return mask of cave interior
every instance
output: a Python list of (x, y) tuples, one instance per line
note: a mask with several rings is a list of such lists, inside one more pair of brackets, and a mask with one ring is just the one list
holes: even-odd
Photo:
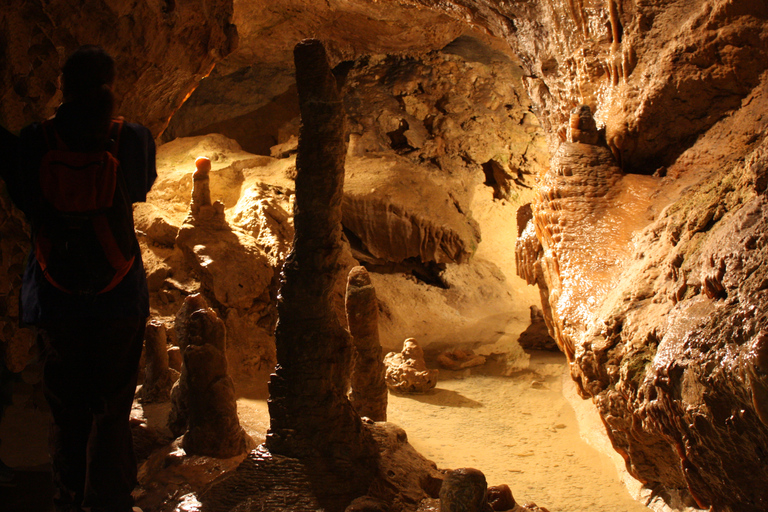
[[(768, 141), (768, 3), (748, 0), (447, 0), (284, 0), (88, 0), (78, 5), (61, 1), (13, 0), (0, 7), (0, 124), (12, 132), (49, 117), (60, 103), (59, 70), (66, 56), (82, 44), (100, 44), (117, 59), (117, 111), (128, 120), (146, 125), (156, 137), (158, 178), (146, 202), (134, 205), (134, 216), (151, 293), (151, 311), (133, 427), (141, 469), (137, 501), (149, 512), (280, 510), (401, 511), (459, 510), (451, 485), (472, 480), (474, 473), (436, 464), (415, 450), (398, 421), (425, 414), (408, 404), (454, 410), (456, 431), (472, 410), (484, 407), (464, 383), (476, 378), (487, 396), (552, 391), (541, 400), (572, 394), (564, 407), (577, 410), (573, 428), (598, 431), (632, 504), (563, 501), (528, 486), (527, 504), (501, 499), (499, 485), (482, 490), (481, 504), (465, 510), (625, 510), (755, 512), (768, 511), (768, 275)], [(45, 413), (35, 332), (19, 324), (18, 296), (30, 229), (3, 189), (0, 199), (1, 326), (5, 364), (13, 374), (13, 397), (0, 426), (0, 457), (18, 467), (46, 468)], [(381, 412), (360, 413), (362, 342), (374, 344), (368, 377), (385, 370), (375, 364), (423, 353), (422, 365), (404, 377), (432, 382), (416, 395), (392, 391)], [(474, 442), (494, 448), (512, 430), (521, 406), (532, 429), (564, 429), (556, 418), (546, 428), (529, 417), (546, 417), (555, 402), (515, 402), (511, 397), (493, 406), (499, 429), (476, 430)], [(200, 332), (211, 338), (219, 367), (196, 369), (185, 355), (188, 337)], [(413, 424), (426, 450), (439, 429), (431, 416)], [(178, 400), (203, 403), (179, 424)], [(192, 176), (201, 155), (211, 164), (204, 181)], [(582, 473), (582, 478), (599, 494), (600, 478)], [(194, 371), (209, 379), (210, 389), (188, 376)], [(404, 350), (408, 338), (417, 341), (419, 349)], [(497, 453), (499, 467), (515, 466)]]

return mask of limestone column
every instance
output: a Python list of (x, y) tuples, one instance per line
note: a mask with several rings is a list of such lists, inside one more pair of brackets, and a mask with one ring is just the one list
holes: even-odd
[(294, 54), (302, 124), (300, 130), (297, 160), (296, 199), (294, 214), (295, 232), (292, 250), (283, 267), (278, 305), (279, 322), (276, 329), (277, 367), (269, 382), (270, 427), (265, 444), (272, 453), (304, 459), (322, 459), (330, 471), (339, 470), (354, 488), (364, 488), (376, 449), (371, 437), (346, 397), (352, 351), (350, 336), (333, 310), (331, 292), (339, 269), (339, 258), (342, 246), (341, 213), (346, 147), (343, 105), (322, 44), (316, 40), (305, 40), (296, 46)]

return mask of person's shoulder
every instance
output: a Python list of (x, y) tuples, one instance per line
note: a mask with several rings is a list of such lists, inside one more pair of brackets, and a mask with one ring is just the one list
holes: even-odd
[(19, 133), (19, 139), (22, 141), (27, 141), (37, 139), (41, 137), (43, 133), (42, 130), (43, 124), (39, 122), (33, 122), (23, 128)]
[(128, 121), (123, 121), (123, 130), (128, 130), (126, 131), (132, 132), (138, 135), (148, 136), (152, 139), (152, 134), (147, 127), (142, 124), (136, 123), (132, 123)]

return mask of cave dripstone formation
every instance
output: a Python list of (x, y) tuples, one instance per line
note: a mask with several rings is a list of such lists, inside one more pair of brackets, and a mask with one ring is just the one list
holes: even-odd
[[(259, 1), (88, 3), (88, 8), (56, 2), (14, 0), (0, 8), (0, 123), (12, 130), (50, 115), (61, 96), (55, 80), (62, 57), (82, 43), (100, 43), (116, 55), (121, 73), (116, 85), (121, 113), (167, 139), (218, 131), (243, 142), (251, 155), (233, 147), (230, 160), (212, 158), (211, 194), (227, 208), (231, 237), (257, 265), (245, 291), (223, 278), (206, 249), (174, 246), (188, 206), (189, 188), (178, 212), (171, 192), (159, 190), (137, 215), (153, 284), (153, 309), (168, 317), (186, 295), (202, 290), (222, 314), (241, 375), (253, 375), (274, 363), (275, 269), (281, 264), (292, 229), (288, 214), (293, 194), (291, 158), (265, 161), (269, 147), (298, 133), (291, 50), (296, 42), (309, 34), (327, 41), (329, 60), (348, 90), (345, 105), (350, 126), (345, 233), (356, 261), (368, 265), (382, 305), (382, 344), (389, 349), (410, 335), (419, 339), (450, 319), (458, 340), (466, 331), (480, 337), (463, 283), (470, 275), (500, 309), (515, 307), (506, 294), (515, 273), (502, 260), (514, 251), (514, 239), (495, 252), (494, 214), (532, 202), (532, 229), (525, 235), (531, 281), (542, 287), (542, 308), (550, 332), (569, 355), (569, 368), (583, 396), (592, 398), (630, 472), (659, 494), (718, 510), (757, 511), (768, 509), (765, 356), (766, 287), (765, 266), (768, 100), (768, 4), (748, 0), (586, 1), (401, 0), (395, 2), (290, 0), (277, 4)], [(4, 198), (0, 209), (3, 347), (13, 368), (21, 370), (29, 358), (30, 334), (16, 325), (18, 280), (26, 249), (24, 222)], [(441, 298), (440, 314), (424, 305), (421, 318), (436, 319), (425, 330), (404, 335), (397, 327), (411, 321), (387, 294), (397, 287)], [(563, 141), (573, 108), (588, 104), (602, 133), (596, 145), (577, 151)], [(169, 173), (159, 181), (188, 188), (189, 161), (183, 179)], [(266, 167), (274, 171), (275, 180), (254, 187), (251, 181)], [(420, 205), (404, 192), (389, 200), (395, 190), (423, 190), (427, 199)], [(392, 241), (407, 239), (407, 252), (395, 253)], [(414, 277), (400, 280), (390, 267)], [(576, 189), (565, 182), (583, 177)]]

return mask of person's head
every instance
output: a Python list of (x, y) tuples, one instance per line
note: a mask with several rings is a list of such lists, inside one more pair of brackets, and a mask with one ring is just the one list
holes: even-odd
[(62, 83), (65, 100), (75, 100), (79, 98), (87, 98), (95, 91), (104, 87), (111, 88), (115, 77), (115, 64), (113, 58), (102, 48), (92, 45), (87, 45), (79, 48), (68, 58), (62, 69)]
[(114, 97), (111, 88), (115, 78), (115, 63), (113, 58), (102, 48), (92, 45), (87, 45), (79, 48), (68, 58), (62, 69), (62, 86), (65, 102), (75, 104), (96, 122), (98, 120), (100, 125), (112, 118), (114, 106)]

